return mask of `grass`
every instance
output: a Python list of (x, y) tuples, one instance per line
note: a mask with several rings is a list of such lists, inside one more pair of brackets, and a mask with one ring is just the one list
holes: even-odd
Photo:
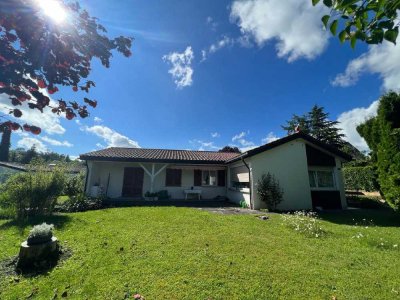
[[(321, 225), (327, 233), (323, 238), (309, 238), (284, 225), (282, 215), (272, 214), (269, 220), (263, 221), (251, 215), (221, 215), (190, 208), (158, 207), (132, 207), (53, 216), (45, 221), (56, 224), (55, 234), (64, 246), (70, 247), (73, 256), (46, 274), (33, 278), (26, 277), (12, 278), (0, 275), (0, 299), (23, 299), (32, 294), (32, 299), (52, 299), (56, 294), (59, 299), (66, 290), (69, 299), (124, 299), (125, 292), (138, 292), (148, 299), (330, 299), (335, 296), (339, 299), (391, 299), (400, 298), (400, 282), (398, 274), (400, 267), (400, 217), (388, 210), (351, 210), (340, 213), (321, 214)], [(45, 219), (37, 219), (20, 225), (9, 220), (0, 220), (0, 261), (18, 253), (19, 243), (26, 237), (31, 226)]]

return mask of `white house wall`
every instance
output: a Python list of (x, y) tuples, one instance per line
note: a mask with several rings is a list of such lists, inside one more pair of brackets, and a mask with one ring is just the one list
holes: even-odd
[(253, 191), (252, 196), (255, 209), (265, 208), (265, 204), (258, 197), (256, 184), (263, 174), (269, 173), (275, 176), (284, 192), (283, 196), (283, 200), (277, 208), (281, 210), (291, 210), (312, 209), (312, 202), (309, 182), (307, 161), (305, 145), (301, 140), (295, 140), (272, 149), (253, 156), (245, 160), (249, 165), (252, 171), (252, 178), (251, 187)]
[[(94, 184), (98, 184), (102, 187), (104, 192), (107, 190), (107, 184), (109, 173), (110, 175), (110, 181), (108, 187), (107, 196), (113, 198), (117, 198), (122, 196), (122, 191), (124, 172), (124, 167), (140, 167), (139, 163), (109, 162), (89, 162), (89, 174), (87, 188), (87, 193), (89, 193), (90, 189)], [(182, 178), (181, 187), (165, 187), (166, 173), (165, 168), (160, 174), (155, 177), (153, 190), (157, 192), (161, 190), (167, 190), (172, 199), (183, 199), (185, 196), (183, 190), (193, 188), (194, 180), (194, 170), (196, 167), (189, 169), (186, 167), (182, 169)], [(197, 187), (194, 189), (203, 191), (201, 195), (203, 199), (212, 199), (218, 196), (226, 197), (226, 187), (221, 187), (215, 186), (211, 187), (207, 186)], [(144, 174), (143, 191), (143, 195), (148, 191), (150, 191), (151, 180), (149, 175), (145, 172)], [(152, 169), (152, 163), (143, 163), (143, 165), (150, 173)], [(155, 164), (155, 172), (157, 172), (164, 164)], [(209, 169), (213, 169), (214, 167), (210, 165)], [(175, 164), (173, 168), (179, 168)]]

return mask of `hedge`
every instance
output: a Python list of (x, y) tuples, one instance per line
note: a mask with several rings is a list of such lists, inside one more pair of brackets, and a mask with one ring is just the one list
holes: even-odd
[(369, 166), (365, 166), (363, 167), (347, 167), (343, 168), (343, 172), (345, 185), (346, 190), (361, 190), (369, 192), (378, 190), (378, 186), (375, 173), (373, 167)]

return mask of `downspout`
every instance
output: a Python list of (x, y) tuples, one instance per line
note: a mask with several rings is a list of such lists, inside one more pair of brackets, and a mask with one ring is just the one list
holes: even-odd
[(86, 195), (87, 191), (87, 186), (89, 174), (89, 169), (88, 164), (86, 159), (85, 161), (86, 171), (86, 175), (84, 188), (84, 192)]
[(251, 176), (251, 172), (250, 168), (244, 159), (242, 155), (241, 159), (244, 164), (248, 170), (249, 176), (250, 198), (250, 209), (254, 209), (253, 203), (252, 200), (252, 189)]

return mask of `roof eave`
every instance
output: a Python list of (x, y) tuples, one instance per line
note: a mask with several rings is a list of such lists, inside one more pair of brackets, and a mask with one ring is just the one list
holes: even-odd
[(111, 158), (107, 157), (98, 157), (81, 155), (80, 158), (82, 160), (88, 161), (119, 162), (128, 162), (149, 163), (179, 163), (192, 164), (196, 164), (201, 165), (199, 164), (220, 165), (225, 165), (225, 161), (218, 161), (196, 160), (189, 160), (167, 159), (143, 159), (125, 158), (121, 158), (115, 157)]

